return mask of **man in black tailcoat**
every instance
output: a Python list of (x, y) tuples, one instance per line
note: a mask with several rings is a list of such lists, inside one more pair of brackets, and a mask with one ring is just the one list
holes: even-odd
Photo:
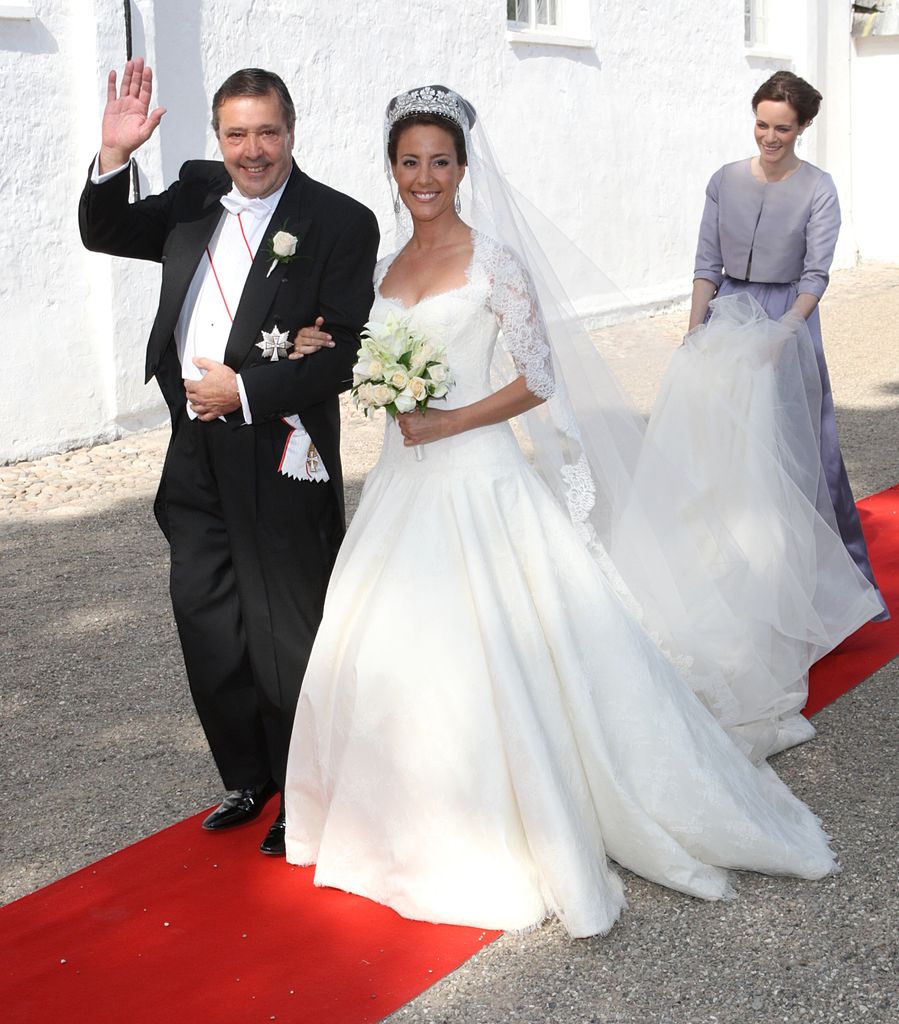
[[(227, 793), (202, 826), (215, 831), (254, 819), (272, 793), (283, 788), (290, 734), (301, 681), (319, 620), (328, 578), (344, 528), (338, 394), (350, 385), (359, 332), (371, 308), (378, 232), (374, 215), (359, 203), (309, 178), (293, 161), (295, 109), (283, 81), (269, 72), (250, 68), (230, 76), (213, 97), (213, 121), (224, 162), (188, 161), (167, 191), (129, 204), (129, 163), (132, 153), (155, 132), (165, 110), (150, 110), (152, 73), (140, 59), (127, 64), (117, 93), (115, 72), (110, 72), (101, 147), (80, 201), (79, 220), (83, 242), (90, 250), (162, 263), (161, 293), (147, 349), (146, 377), (155, 376), (171, 412), (172, 434), (154, 509), (171, 551), (171, 596), (193, 697)], [(285, 358), (299, 327), (322, 315), (331, 341), (311, 358)], [(283, 807), (262, 844), (263, 853), (281, 854), (284, 850)]]

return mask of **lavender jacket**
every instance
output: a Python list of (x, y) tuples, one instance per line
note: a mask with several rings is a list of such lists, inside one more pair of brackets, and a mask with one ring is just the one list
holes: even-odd
[(840, 226), (840, 210), (836, 190), (830, 175), (806, 161), (792, 174), (780, 182), (761, 183), (752, 175), (748, 159), (724, 165), (711, 177), (706, 190), (706, 201), (699, 234), (694, 277), (707, 279), (719, 287), (724, 275), (740, 280), (768, 283), (796, 283), (797, 292), (822, 296), (829, 281), (829, 271)]

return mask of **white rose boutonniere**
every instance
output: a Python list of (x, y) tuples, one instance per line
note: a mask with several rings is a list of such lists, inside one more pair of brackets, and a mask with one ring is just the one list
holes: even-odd
[(295, 255), (298, 240), (296, 236), (284, 231), (279, 231), (273, 236), (272, 243), (273, 252), (276, 257), (283, 258)]
[(269, 241), (269, 251), (272, 261), (266, 276), (270, 276), (278, 264), (286, 264), (297, 258), (298, 237), (283, 229), (276, 232)]

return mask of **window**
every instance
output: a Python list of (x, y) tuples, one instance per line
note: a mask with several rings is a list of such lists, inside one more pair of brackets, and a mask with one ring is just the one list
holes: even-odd
[(593, 48), (595, 44), (590, 31), (589, 0), (506, 0), (507, 36), (509, 42), (536, 45), (556, 45)]
[(793, 49), (799, 32), (798, 5), (793, 11), (789, 5), (772, 0), (743, 0), (745, 57), (750, 61), (777, 62), (786, 68), (792, 68), (794, 61)]
[(560, 0), (507, 0), (507, 18), (513, 27), (534, 30), (559, 27), (559, 10)]
[(764, 47), (769, 42), (768, 33), (768, 18), (766, 9), (768, 0), (744, 0), (744, 41), (746, 46), (750, 48)]

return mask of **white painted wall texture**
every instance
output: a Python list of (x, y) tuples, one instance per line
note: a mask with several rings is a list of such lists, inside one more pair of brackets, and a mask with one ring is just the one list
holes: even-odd
[(859, 252), (867, 259), (893, 261), (899, 257), (899, 210), (895, 182), (899, 165), (899, 119), (896, 112), (899, 101), (899, 35), (853, 39), (851, 115), (853, 138), (852, 157), (853, 200)]
[[(875, 167), (896, 167), (895, 141), (883, 127), (884, 105), (872, 99), (899, 82), (897, 51), (853, 54), (844, 0), (777, 0), (766, 50), (748, 54), (743, 43), (743, 0), (698, 5), (692, 0), (579, 0), (596, 46), (525, 45), (509, 40), (500, 0), (380, 0), (372, 5), (343, 0), (312, 4), (289, 0), (133, 0), (134, 52), (146, 55), (157, 76), (157, 103), (169, 108), (155, 139), (139, 153), (143, 192), (156, 191), (175, 178), (184, 159), (217, 153), (209, 122), (210, 97), (223, 78), (239, 67), (258, 65), (279, 72), (293, 93), (298, 113), (297, 158), (306, 171), (373, 207), (388, 238), (391, 218), (382, 164), (381, 117), (387, 98), (406, 87), (439, 80), (474, 101), (509, 177), (639, 303), (671, 300), (689, 291), (695, 237), (707, 178), (720, 164), (753, 152), (750, 94), (771, 71), (787, 66), (814, 81), (825, 94), (825, 114), (808, 134), (804, 156), (833, 170), (843, 198), (845, 228), (838, 260), (899, 258), (899, 242), (869, 184)], [(2, 342), (6, 372), (0, 380), (0, 462), (25, 458), (162, 422), (165, 413), (154, 384), (142, 386), (143, 353), (158, 286), (158, 268), (85, 253), (77, 236), (76, 205), (90, 159), (97, 148), (106, 72), (125, 60), (122, 0), (36, 0), (34, 21), (0, 20), (0, 139), (7, 158), (0, 168)], [(861, 197), (852, 177), (866, 183)]]

